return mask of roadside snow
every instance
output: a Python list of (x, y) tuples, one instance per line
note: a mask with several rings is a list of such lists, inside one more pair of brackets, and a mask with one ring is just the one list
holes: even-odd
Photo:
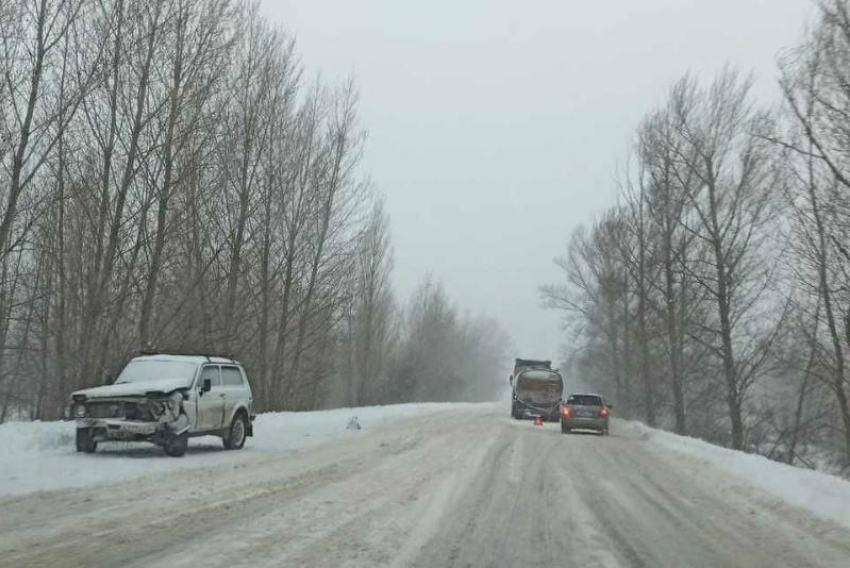
[[(108, 443), (99, 445), (97, 453), (92, 455), (79, 454), (74, 451), (74, 422), (13, 422), (0, 425), (0, 497), (40, 491), (93, 485), (176, 470), (186, 470), (240, 462), (294, 451), (303, 447), (347, 436), (357, 436), (377, 426), (397, 420), (448, 410), (477, 409), (483, 405), (455, 403), (422, 403), (371, 407), (334, 409), (330, 411), (270, 413), (258, 415), (254, 427), (254, 437), (249, 439), (243, 451), (223, 452), (220, 438), (206, 437), (192, 439), (186, 456), (182, 458), (166, 458), (160, 448), (144, 443)], [(362, 431), (346, 429), (353, 416), (357, 418)]]
[[(0, 497), (46, 490), (88, 486), (116, 482), (129, 478), (160, 474), (171, 471), (220, 466), (293, 453), (310, 446), (331, 440), (363, 435), (376, 427), (412, 417), (447, 411), (486, 411), (493, 408), (493, 404), (429, 404), (425, 403), (343, 409), (297, 413), (272, 413), (259, 415), (255, 423), (255, 434), (241, 451), (225, 452), (217, 437), (205, 437), (191, 440), (188, 454), (182, 458), (166, 458), (160, 448), (146, 444), (102, 444), (95, 455), (77, 454), (74, 449), (74, 422), (14, 422), (0, 425)], [(850, 528), (850, 481), (820, 472), (802, 469), (770, 461), (764, 457), (725, 449), (703, 441), (649, 428), (637, 422), (618, 421), (626, 431), (630, 430), (655, 448), (689, 456), (701, 463), (707, 463), (784, 501)], [(355, 417), (363, 430), (348, 429), (349, 421)]]
[(844, 525), (850, 528), (850, 481), (818, 471), (803, 469), (772, 461), (762, 456), (723, 448), (701, 440), (650, 428), (640, 423), (635, 423), (651, 444), (705, 461), (726, 472), (744, 480), (791, 504)]

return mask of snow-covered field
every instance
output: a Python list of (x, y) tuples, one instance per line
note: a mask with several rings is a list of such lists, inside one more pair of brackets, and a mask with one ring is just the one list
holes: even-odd
[(233, 452), (223, 451), (221, 440), (216, 437), (192, 438), (187, 454), (182, 458), (166, 458), (159, 447), (142, 443), (101, 443), (95, 455), (78, 454), (74, 451), (74, 422), (13, 422), (0, 425), (0, 496), (22, 494), (36, 491), (88, 486), (174, 470), (198, 468), (246, 461), (295, 451), (306, 446), (346, 436), (356, 436), (361, 432), (347, 430), (349, 419), (356, 416), (363, 431), (388, 422), (445, 410), (463, 410), (477, 405), (420, 403), (296, 413), (288, 412), (260, 414), (255, 421), (255, 436), (249, 439), (244, 449)]

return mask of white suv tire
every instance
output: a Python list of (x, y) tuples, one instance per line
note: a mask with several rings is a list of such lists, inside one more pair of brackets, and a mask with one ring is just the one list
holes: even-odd
[(236, 450), (241, 449), (244, 445), (246, 440), (248, 429), (248, 423), (246, 415), (243, 411), (239, 411), (235, 416), (230, 426), (224, 436), (222, 437), (225, 449), (230, 450)]

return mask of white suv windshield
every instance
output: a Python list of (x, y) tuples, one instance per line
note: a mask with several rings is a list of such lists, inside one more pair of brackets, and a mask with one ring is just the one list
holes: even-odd
[(193, 378), (197, 367), (196, 363), (176, 361), (156, 360), (147, 360), (143, 361), (131, 361), (120, 374), (115, 383), (141, 382), (159, 379), (185, 379), (187, 386)]

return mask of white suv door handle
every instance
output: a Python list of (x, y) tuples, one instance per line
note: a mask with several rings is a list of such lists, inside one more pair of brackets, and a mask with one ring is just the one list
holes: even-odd
[(225, 396), (225, 393), (221, 393), (219, 394), (220, 398), (225, 398), (226, 394)]

